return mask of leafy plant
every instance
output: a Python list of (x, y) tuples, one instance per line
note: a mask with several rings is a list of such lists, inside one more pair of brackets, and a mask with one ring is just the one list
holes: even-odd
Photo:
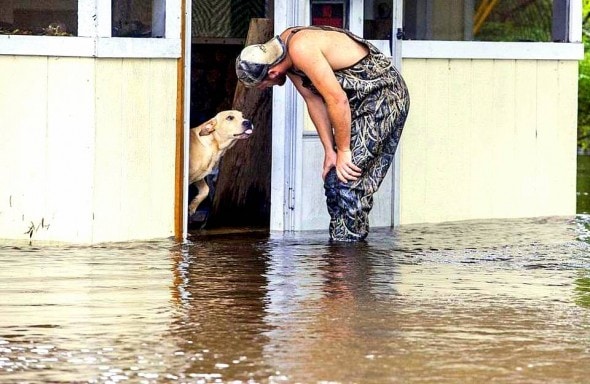
[(590, 0), (583, 0), (583, 33), (582, 38), (585, 52), (584, 59), (580, 61), (579, 66), (578, 93), (578, 146), (582, 151), (590, 151), (590, 49)]

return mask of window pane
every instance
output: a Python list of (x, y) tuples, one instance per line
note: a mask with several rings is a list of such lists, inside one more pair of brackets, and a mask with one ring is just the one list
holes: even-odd
[(393, 0), (370, 0), (364, 2), (364, 37), (371, 40), (389, 40), (392, 28), (392, 8)]
[(347, 15), (348, 15), (347, 2), (342, 0), (311, 0), (311, 25), (326, 25), (341, 28), (347, 28), (348, 24)]
[[(468, 40), (491, 41), (551, 41), (553, 0), (404, 0), (404, 30), (406, 39), (425, 40)], [(555, 22), (565, 24), (567, 20), (555, 20)]]
[(248, 32), (249, 22), (251, 18), (261, 18), (265, 17), (265, 0), (192, 0), (192, 36), (201, 38), (205, 37), (210, 38), (245, 38)]
[(490, 41), (551, 41), (552, 4), (552, 0), (526, 0), (499, 1), (495, 6), (488, 5), (489, 1), (478, 0), (475, 9), (473, 32), (475, 40)]
[(65, 36), (73, 36), (77, 35), (78, 26), (77, 24), (78, 0), (0, 0), (0, 34), (38, 35)]
[(165, 13), (165, 0), (112, 0), (112, 37), (164, 37)]

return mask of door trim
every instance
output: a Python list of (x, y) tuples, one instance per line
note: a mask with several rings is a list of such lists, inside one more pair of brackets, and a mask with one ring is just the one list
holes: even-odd
[[(397, 31), (403, 29), (403, 0), (393, 0), (392, 13), (391, 50), (392, 50), (391, 54), (393, 58), (394, 64), (399, 71), (402, 72), (402, 46), (403, 40), (397, 38)], [(401, 200), (400, 196), (401, 190), (400, 186), (401, 182), (401, 152), (402, 141), (399, 141), (395, 155), (392, 170), (393, 174), (392, 181), (393, 182), (392, 189), (392, 226), (396, 226), (399, 225), (401, 218)]]
[(192, 25), (192, 0), (183, 0), (181, 6), (181, 56), (178, 60), (177, 79), (176, 138), (176, 159), (175, 182), (176, 188), (174, 210), (175, 208), (174, 231), (174, 236), (177, 241), (186, 241), (188, 234), (188, 183), (190, 144), (189, 136), (190, 132), (190, 89), (191, 67), (191, 45)]

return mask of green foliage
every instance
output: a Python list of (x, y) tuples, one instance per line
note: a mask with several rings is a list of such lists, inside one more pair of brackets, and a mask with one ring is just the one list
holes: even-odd
[(479, 40), (486, 41), (550, 41), (550, 30), (546, 29), (531, 28), (529, 25), (524, 25), (510, 21), (504, 22), (486, 22), (477, 36)]
[[(499, 1), (492, 9), (482, 27), (476, 35), (476, 40), (485, 41), (535, 41), (546, 42), (551, 41), (552, 0), (530, 0), (528, 1), (516, 0)], [(478, 2), (475, 9), (479, 9), (480, 2)]]
[(578, 99), (578, 147), (585, 151), (590, 150), (590, 49), (590, 0), (583, 0), (583, 39), (585, 56), (579, 64)]
[[(576, 200), (576, 212), (579, 214), (583, 214), (590, 215), (590, 156), (577, 156), (577, 177), (576, 190), (578, 196)], [(584, 223), (585, 227), (585, 233), (590, 235), (590, 216), (588, 216), (588, 221)], [(586, 236), (588, 240), (590, 240), (590, 236)]]
[(590, 271), (586, 270), (581, 270), (583, 271), (578, 272), (578, 277), (574, 280), (575, 292), (575, 301), (578, 306), (585, 308), (590, 308)]

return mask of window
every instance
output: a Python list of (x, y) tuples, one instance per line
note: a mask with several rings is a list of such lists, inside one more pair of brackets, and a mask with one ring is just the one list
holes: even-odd
[(247, 35), (250, 19), (255, 18), (261, 18), (265, 17), (265, 1), (257, 0), (192, 0), (192, 37), (202, 40), (231, 38), (238, 39), (244, 39)]
[[(373, 40), (390, 40), (392, 32), (395, 33), (394, 39), (404, 39), (402, 56), (407, 58), (524, 59), (551, 59), (578, 60), (583, 53), (583, 47), (580, 42), (582, 32), (580, 23), (582, 6), (581, 0), (403, 0), (403, 14), (392, 29), (393, 15), (398, 13), (397, 0), (364, 0), (364, 37)], [(553, 44), (559, 42), (573, 44)]]
[(345, 1), (337, 0), (311, 0), (311, 25), (326, 25), (339, 28), (348, 28), (348, 13), (347, 4)]
[(0, 10), (0, 34), (54, 36), (75, 36), (78, 32), (78, 0), (13, 0), (11, 1), (3, 1)]
[(165, 1), (143, 0), (112, 0), (112, 37), (164, 37), (165, 33), (164, 23), (165, 13)]
[(566, 32), (568, 23), (567, 14), (568, 0), (409, 0), (404, 0), (404, 26), (405, 38), (411, 40), (488, 41), (521, 42), (536, 42), (567, 41)]
[(370, 40), (389, 40), (392, 29), (392, 0), (375, 0), (371, 1), (365, 1), (364, 6), (364, 37)]
[(96, 57), (168, 58), (179, 58), (181, 53), (181, 0), (0, 0), (0, 55), (22, 55)]

